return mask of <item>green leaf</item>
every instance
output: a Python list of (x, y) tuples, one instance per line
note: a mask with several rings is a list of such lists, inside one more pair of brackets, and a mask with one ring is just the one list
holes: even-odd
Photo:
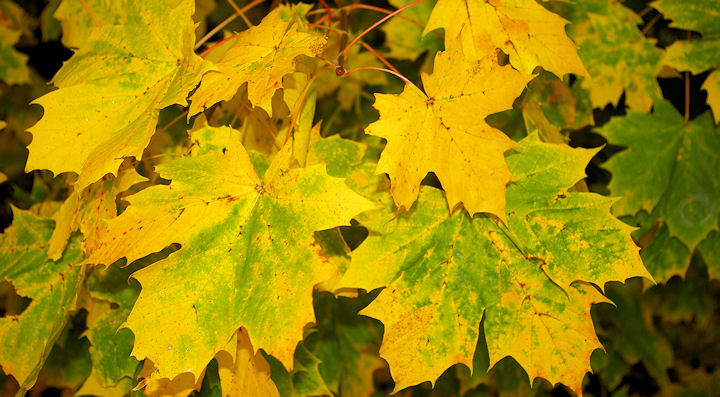
[(658, 101), (652, 114), (630, 111), (627, 116), (615, 118), (598, 130), (612, 144), (626, 146), (627, 150), (620, 152), (604, 164), (613, 175), (609, 187), (612, 195), (620, 197), (614, 208), (615, 213), (620, 215), (633, 214), (640, 210), (657, 213), (667, 225), (671, 236), (675, 236), (691, 250), (712, 230), (717, 230), (720, 211), (720, 197), (717, 193), (720, 188), (720, 175), (716, 172), (720, 167), (720, 138), (716, 133), (710, 113), (706, 113), (686, 124), (681, 116), (668, 101)]
[(433, 381), (450, 365), (459, 362), (470, 366), (480, 321), (484, 317), (491, 366), (507, 355), (516, 359), (532, 378), (545, 377), (552, 383), (561, 381), (577, 391), (589, 364), (590, 353), (599, 346), (589, 315), (590, 305), (605, 299), (589, 282), (602, 287), (608, 281), (637, 276), (650, 277), (644, 267), (629, 234), (631, 229), (609, 214), (612, 200), (595, 194), (567, 192), (584, 175), (583, 169), (596, 150), (572, 149), (566, 146), (541, 143), (535, 134), (521, 142), (506, 158), (514, 179), (507, 187), (507, 228), (494, 217), (482, 216), (470, 217), (464, 212), (449, 214), (441, 191), (426, 187), (410, 215), (395, 214), (391, 209), (367, 213), (358, 219), (370, 230), (370, 236), (352, 255), (353, 261), (341, 285), (371, 289), (386, 286), (377, 299), (361, 313), (380, 319), (385, 325), (385, 335), (380, 353), (389, 363), (398, 389), (428, 380)]
[(134, 357), (151, 359), (157, 367), (157, 376), (171, 378), (187, 369), (197, 376), (240, 325), (246, 327), (254, 346), (276, 356), (289, 368), (296, 343), (301, 340), (303, 326), (314, 319), (311, 307), (313, 285), (331, 278), (338, 271), (320, 253), (312, 232), (348, 223), (355, 214), (371, 207), (370, 203), (348, 189), (341, 179), (326, 176), (324, 164), (301, 169), (290, 167), (290, 144), (274, 159), (262, 180), (258, 178), (243, 147), (238, 143), (239, 131), (232, 130), (232, 139), (220, 150), (168, 162), (156, 167), (161, 176), (173, 180), (170, 185), (154, 186), (130, 197), (131, 206), (120, 216), (110, 221), (105, 240), (105, 248), (95, 252), (94, 262), (111, 263), (118, 257), (126, 256), (130, 261), (175, 242), (183, 247), (166, 259), (134, 273), (143, 288), (126, 324), (135, 334)]
[(656, 281), (663, 282), (668, 280), (675, 275), (684, 276), (690, 264), (692, 253), (678, 238), (670, 236), (667, 226), (662, 226), (658, 233), (654, 237), (651, 243), (641, 251), (641, 256), (645, 265)]
[(710, 277), (716, 279), (720, 279), (720, 232), (716, 231), (713, 231), (697, 246), (704, 259), (707, 266)]
[[(668, 47), (663, 62), (668, 65), (681, 71), (688, 70), (694, 74), (698, 74), (709, 69), (717, 69), (720, 65), (720, 59), (717, 55), (720, 51), (720, 0), (690, 0), (679, 2), (668, 0), (658, 0), (651, 5), (660, 11), (666, 19), (672, 19), (670, 26), (677, 28), (699, 32), (703, 37), (685, 41), (677, 41)], [(720, 76), (716, 70), (707, 77), (705, 84), (701, 87), (708, 92), (708, 103), (713, 110), (716, 122), (720, 122)]]
[(66, 324), (70, 311), (74, 309), (78, 291), (82, 284), (84, 272), (84, 268), (76, 265), (82, 261), (82, 253), (77, 239), (72, 239), (63, 258), (56, 262), (47, 258), (47, 242), (53, 230), (53, 221), (37, 217), (30, 212), (14, 209), (14, 223), (0, 237), (0, 277), (12, 283), (18, 295), (32, 299), (30, 305), (20, 315), (10, 315), (0, 318), (0, 364), (5, 372), (14, 376), (22, 389), (28, 390), (34, 383), (56, 339)]
[(382, 332), (379, 321), (356, 315), (373, 298), (375, 294), (362, 294), (359, 298), (334, 297), (328, 293), (317, 293), (314, 304), (318, 324), (309, 330), (295, 354), (296, 367), (292, 375), (297, 394), (303, 396), (309, 395), (357, 396), (370, 396), (374, 392), (373, 383), (373, 372), (387, 366), (378, 356)]

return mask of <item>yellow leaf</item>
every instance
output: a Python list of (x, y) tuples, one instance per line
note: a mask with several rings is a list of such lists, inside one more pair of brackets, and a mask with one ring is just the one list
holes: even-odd
[(300, 55), (316, 56), (322, 52), (325, 41), (322, 36), (298, 31), (298, 24), (285, 22), (281, 16), (282, 8), (277, 8), (265, 17), (259, 25), (242, 32), (232, 39), (233, 44), (217, 63), (218, 71), (206, 74), (203, 78), (200, 86), (191, 98), (190, 115), (196, 114), (220, 101), (231, 99), (243, 83), (248, 82), (248, 98), (252, 104), (271, 112), (271, 99), (276, 89), (281, 88), (281, 81), (283, 76), (295, 70), (294, 59)]
[(489, 126), (484, 120), (487, 115), (511, 108), (513, 102), (533, 76), (524, 75), (508, 66), (500, 67), (489, 59), (476, 63), (468, 63), (459, 51), (440, 52), (436, 57), (433, 75), (421, 75), (427, 95), (409, 83), (400, 95), (376, 94), (375, 108), (380, 112), (380, 119), (367, 127), (366, 133), (386, 138), (388, 142), (378, 164), (376, 173), (388, 173), (391, 180), (391, 191), (397, 206), (409, 209), (418, 196), (420, 183), (428, 172), (434, 172), (442, 183), (451, 209), (461, 202), (470, 213), (487, 212), (505, 218), (505, 186), (511, 178), (503, 153), (515, 145), (503, 132)]
[(567, 21), (538, 4), (535, 0), (439, 0), (432, 13), (425, 30), (425, 34), (437, 28), (445, 28), (446, 48), (451, 49), (461, 44), (469, 58), (481, 58), (486, 50), (477, 46), (490, 40), (493, 47), (499, 48), (509, 56), (512, 65), (525, 74), (531, 74), (536, 66), (540, 66), (560, 77), (567, 73), (587, 75), (585, 68), (577, 53), (577, 49), (573, 42), (568, 38), (564, 29)]
[(179, 374), (172, 379), (154, 377), (157, 372), (155, 365), (151, 360), (147, 359), (143, 362), (143, 367), (138, 377), (145, 378), (134, 388), (138, 390), (144, 386), (144, 394), (149, 397), (185, 397), (194, 391), (200, 391), (205, 372), (204, 369), (196, 382), (195, 377), (192, 372), (184, 372)]
[(82, 189), (108, 173), (115, 173), (123, 157), (140, 157), (155, 130), (159, 110), (172, 104), (186, 105), (186, 96), (195, 86), (203, 73), (212, 67), (193, 53), (194, 29), (192, 17), (195, 2), (190, 0), (176, 1), (165, 0), (149, 2), (129, 1), (113, 9), (120, 15), (136, 15), (123, 24), (116, 25), (106, 24), (92, 29), (87, 44), (65, 63), (54, 79), (55, 85), (60, 88), (34, 101), (44, 107), (44, 117), (29, 130), (33, 135), (26, 170), (48, 169), (57, 174), (70, 171), (79, 173), (76, 189)]
[(218, 371), (222, 388), (222, 396), (243, 396), (274, 397), (279, 396), (278, 390), (270, 377), (270, 369), (269, 365), (260, 352), (255, 352), (247, 332), (244, 328), (240, 328), (228, 344), (227, 350), (222, 350), (215, 355), (218, 365)]

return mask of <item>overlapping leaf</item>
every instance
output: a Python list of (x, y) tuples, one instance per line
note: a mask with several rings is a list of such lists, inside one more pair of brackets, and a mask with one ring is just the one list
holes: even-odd
[(486, 216), (472, 218), (460, 210), (449, 216), (441, 192), (428, 187), (424, 189), (413, 212), (408, 216), (396, 216), (392, 211), (372, 212), (360, 218), (372, 234), (353, 254), (353, 260), (342, 284), (369, 289), (386, 286), (377, 299), (361, 313), (380, 319), (385, 325), (385, 334), (380, 353), (389, 363), (397, 389), (429, 380), (433, 381), (449, 366), (459, 362), (470, 366), (480, 323), (483, 316), (491, 365), (508, 355), (517, 360), (532, 378), (544, 377), (552, 383), (563, 382), (577, 391), (589, 366), (590, 353), (599, 346), (589, 314), (590, 304), (606, 300), (589, 282), (601, 287), (609, 280), (622, 280), (635, 276), (649, 276), (629, 235), (630, 228), (609, 214), (612, 199), (589, 193), (567, 192), (583, 175), (583, 169), (595, 151), (541, 143), (534, 134), (520, 143), (507, 159), (514, 178), (507, 191), (507, 228)]
[[(436, 28), (445, 28), (445, 43), (448, 50), (460, 46), (470, 59), (478, 59), (487, 56), (487, 50), (497, 48), (509, 55), (511, 64), (525, 74), (531, 74), (537, 65), (561, 77), (568, 72), (583, 75), (587, 74), (583, 63), (578, 56), (576, 47), (564, 31), (567, 21), (538, 4), (535, 0), (438, 0), (425, 30), (426, 33)], [(491, 47), (485, 46), (486, 42), (492, 43)]]
[(243, 396), (276, 397), (280, 395), (270, 377), (270, 367), (259, 351), (254, 350), (246, 330), (241, 328), (228, 344), (227, 351), (220, 351), (215, 357), (218, 363), (218, 370), (223, 396)]
[(659, 100), (651, 114), (630, 111), (627, 116), (613, 119), (598, 131), (613, 144), (627, 146), (626, 150), (614, 156), (604, 165), (613, 175), (609, 185), (612, 195), (621, 197), (613, 209), (618, 215), (633, 214), (640, 210), (657, 213), (667, 225), (671, 236), (677, 236), (691, 251), (712, 230), (717, 230), (720, 211), (720, 176), (717, 172), (720, 167), (720, 140), (716, 133), (711, 115), (706, 113), (687, 123), (669, 102)]
[(53, 230), (53, 222), (36, 216), (29, 212), (15, 209), (13, 225), (0, 236), (0, 277), (13, 285), (18, 295), (32, 299), (28, 307), (21, 313), (0, 318), (0, 363), (4, 372), (14, 376), (22, 389), (27, 390), (33, 385), (56, 339), (64, 327), (70, 311), (74, 310), (78, 292), (83, 280), (84, 268), (76, 265), (82, 261), (82, 253), (76, 240), (72, 240), (63, 259), (55, 262), (47, 257), (47, 242)]
[[(679, 41), (669, 46), (663, 61), (670, 66), (682, 71), (688, 70), (695, 74), (703, 72), (709, 69), (716, 69), (720, 67), (720, 57), (716, 54), (720, 53), (720, 0), (690, 0), (679, 3), (674, 1), (658, 0), (651, 5), (656, 8), (668, 19), (672, 19), (671, 26), (677, 28), (699, 32), (702, 36), (699, 40)], [(713, 110), (716, 122), (720, 122), (720, 72), (716, 70), (710, 73), (702, 87), (708, 94), (708, 102)]]
[(198, 375), (215, 353), (221, 349), (239, 326), (246, 327), (255, 347), (264, 349), (290, 367), (295, 344), (302, 339), (302, 327), (312, 320), (312, 286), (333, 276), (336, 270), (320, 256), (313, 239), (312, 232), (348, 223), (352, 216), (370, 207), (368, 202), (346, 188), (341, 179), (326, 176), (323, 164), (297, 170), (290, 168), (289, 144), (275, 159), (261, 180), (256, 174), (245, 151), (239, 143), (239, 132), (224, 127), (226, 139), (213, 142), (221, 149), (202, 152), (198, 156), (172, 161), (158, 166), (159, 175), (172, 180), (171, 185), (151, 187), (129, 198), (132, 204), (121, 216), (110, 221), (104, 246), (95, 251), (90, 261), (109, 264), (117, 257), (126, 256), (130, 261), (175, 242), (182, 244), (182, 249), (168, 258), (134, 273), (143, 289), (126, 324), (135, 334), (134, 357), (151, 359), (158, 369), (154, 376), (171, 378), (186, 370)]
[(602, 0), (585, 0), (571, 3), (567, 16), (572, 22), (568, 28), (568, 34), (578, 44), (580, 57), (587, 67), (590, 77), (582, 81), (583, 87), (589, 90), (593, 107), (603, 107), (608, 104), (616, 104), (625, 91), (626, 103), (632, 110), (649, 111), (655, 100), (662, 97), (656, 78), (661, 66), (662, 51), (655, 46), (653, 40), (646, 38), (637, 27), (643, 20), (619, 2)]
[(27, 170), (47, 168), (56, 173), (72, 171), (80, 174), (77, 184), (77, 189), (82, 189), (107, 173), (115, 173), (123, 157), (140, 156), (155, 130), (159, 110), (172, 104), (186, 104), (186, 97), (199, 81), (201, 75), (212, 67), (192, 52), (194, 40), (192, 13), (195, 5), (192, 0), (141, 2), (126, 0), (120, 3), (115, 2), (112, 9), (120, 21), (117, 25), (108, 23), (93, 28), (86, 43), (59, 71), (53, 81), (59, 89), (36, 100), (44, 109), (44, 116), (30, 131), (34, 136), (29, 148)]
[(478, 62), (468, 62), (459, 50), (439, 53), (436, 57), (433, 75), (421, 75), (426, 93), (407, 83), (404, 90), (400, 95), (377, 94), (374, 106), (380, 113), (379, 120), (369, 125), (365, 133), (386, 138), (388, 142), (378, 163), (377, 173), (389, 173), (393, 198), (399, 207), (410, 209), (417, 197), (421, 180), (430, 172), (434, 172), (442, 183), (451, 209), (461, 202), (470, 213), (488, 212), (504, 218), (505, 210), (505, 187), (511, 177), (502, 153), (514, 146), (514, 142), (500, 131), (489, 126), (484, 120), (487, 115), (509, 108), (532, 76), (526, 76), (507, 66), (501, 67), (488, 58)]
[(271, 100), (275, 91), (281, 87), (282, 77), (295, 70), (294, 59), (300, 55), (314, 56), (321, 53), (325, 42), (322, 35), (300, 32), (297, 23), (290, 23), (284, 20), (282, 14), (287, 11), (281, 7), (274, 10), (266, 16), (260, 24), (240, 33), (232, 39), (232, 45), (223, 55), (217, 63), (218, 71), (206, 74), (203, 78), (200, 86), (191, 98), (190, 116), (221, 101), (231, 99), (244, 83), (248, 82), (248, 98), (253, 105), (261, 107), (271, 114)]

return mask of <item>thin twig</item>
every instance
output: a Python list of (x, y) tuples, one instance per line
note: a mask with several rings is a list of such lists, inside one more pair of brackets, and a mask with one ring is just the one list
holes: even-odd
[(376, 70), (381, 71), (392, 74), (402, 79), (404, 82), (413, 86), (417, 89), (421, 91), (418, 87), (403, 75), (392, 70), (384, 68), (369, 66), (365, 66), (346, 71), (341, 77), (345, 77), (349, 75), (358, 71), (365, 70)]

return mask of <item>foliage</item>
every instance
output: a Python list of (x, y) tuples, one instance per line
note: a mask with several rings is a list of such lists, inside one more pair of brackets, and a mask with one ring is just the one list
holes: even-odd
[[(655, 2), (496, 0), (423, 0), (290, 2), (211, 0), (165, 0), (157, 1), (57, 0), (14, 3), (0, 0), (0, 155), (0, 184), (8, 211), (0, 241), (0, 345), (3, 391), (38, 393), (51, 387), (82, 395), (256, 395), (261, 396), (488, 395), (720, 393), (718, 282), (720, 271), (720, 142), (716, 124), (720, 117), (717, 1)], [(25, 50), (61, 43), (72, 51), (47, 86)], [(664, 81), (686, 82), (678, 97)]]

